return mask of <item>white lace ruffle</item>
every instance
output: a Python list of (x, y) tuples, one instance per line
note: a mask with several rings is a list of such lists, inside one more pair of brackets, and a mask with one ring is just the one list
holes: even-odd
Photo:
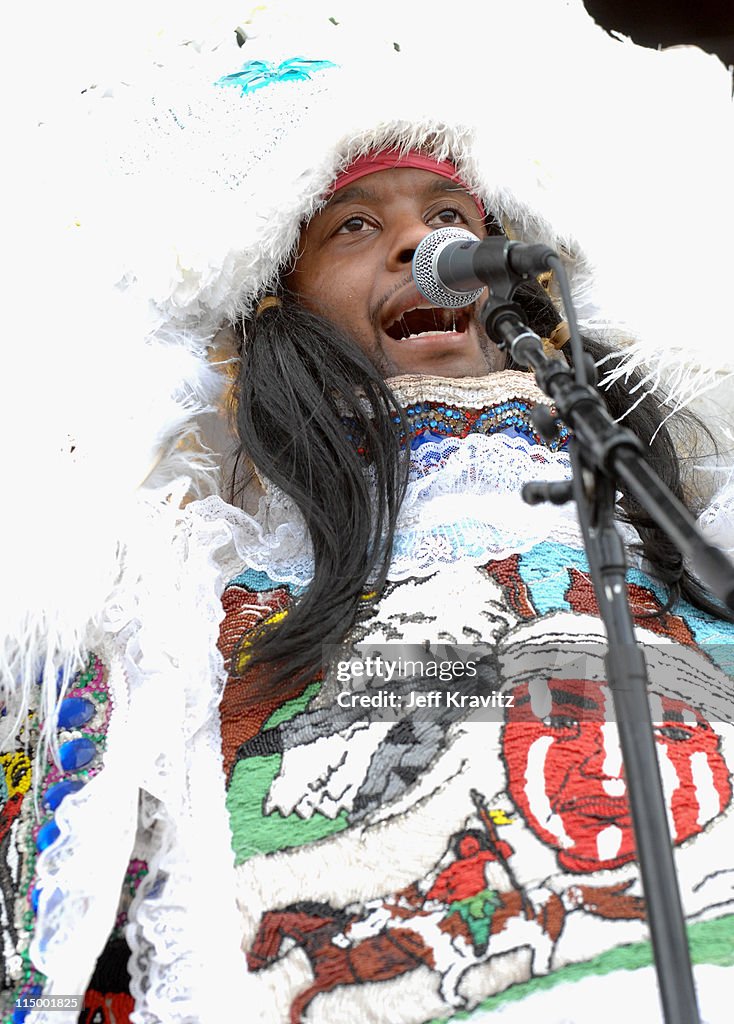
[[(180, 514), (177, 494), (168, 489), (141, 498), (124, 550), (120, 582), (105, 609), (97, 651), (109, 665), (113, 703), (103, 770), (78, 793), (66, 798), (55, 815), (61, 834), (38, 859), (38, 876), (42, 891), (31, 958), (48, 977), (44, 995), (84, 992), (115, 918), (124, 873), (133, 849), (151, 868), (130, 908), (127, 938), (131, 948), (131, 990), (136, 1001), (135, 1024), (214, 1024), (231, 1016), (231, 1006), (243, 1004), (245, 979), (234, 898), (235, 883), (220, 746), (218, 706), (225, 677), (217, 642), (222, 613), (221, 594), (225, 580), (219, 555), (232, 541), (227, 522), (203, 520), (193, 508)], [(48, 1024), (67, 1024), (57, 1012), (33, 1018)], [(138, 825), (139, 793), (142, 822)]]
[(436, 442), (424, 442), (411, 456), (409, 485), (398, 522), (389, 577), (394, 580), (431, 574), (442, 566), (462, 561), (478, 564), (501, 559), (548, 539), (579, 544), (579, 531), (573, 506), (529, 506), (521, 498), (521, 488), (526, 483), (534, 480), (549, 482), (568, 479), (571, 473), (569, 457), (566, 452), (552, 452), (544, 446), (532, 444), (521, 436), (471, 434), (463, 439), (449, 437)]
[[(126, 739), (127, 714), (126, 697), (118, 665), (109, 664), (109, 692), (113, 707), (102, 768), (81, 790), (66, 797), (53, 815), (60, 834), (39, 856), (36, 866), (36, 884), (41, 890), (34, 933), (29, 952), (33, 965), (48, 978), (43, 995), (61, 995), (85, 991), (97, 957), (106, 941), (117, 910), (122, 881), (129, 859), (136, 828), (137, 810), (137, 787), (134, 770), (129, 763), (130, 739)], [(33, 1013), (33, 1020), (43, 1024), (73, 1024), (79, 1015), (75, 1010)]]
[[(463, 439), (452, 437), (426, 442), (411, 453), (409, 482), (398, 520), (389, 578), (396, 581), (413, 576), (427, 576), (449, 562), (463, 561), (478, 565), (524, 550), (545, 539), (580, 544), (574, 506), (526, 506), (519, 493), (524, 483), (535, 480), (552, 481), (570, 478), (570, 461), (566, 452), (553, 452), (520, 436), (472, 434)], [(232, 530), (234, 548), (230, 568), (232, 576), (247, 568), (265, 572), (274, 580), (298, 586), (307, 586), (313, 575), (312, 549), (306, 526), (295, 505), (275, 488), (269, 488), (256, 519), (212, 496), (197, 503), (198, 514), (206, 520), (226, 522)]]
[(298, 586), (309, 583), (313, 575), (313, 559), (311, 542), (306, 525), (296, 505), (274, 486), (268, 484), (267, 494), (261, 499), (257, 518), (225, 502), (217, 496), (210, 496), (191, 504), (201, 522), (226, 524), (231, 532), (231, 545), (223, 555), (224, 573), (230, 578), (249, 568), (268, 574), (273, 580)]
[[(159, 588), (143, 595), (134, 629), (127, 632), (125, 645), (136, 720), (135, 738), (143, 758), (141, 823), (151, 849), (150, 870), (132, 904), (126, 936), (132, 952), (130, 963), (131, 989), (136, 1005), (134, 1024), (182, 1024), (193, 1021), (209, 1024), (228, 1018), (232, 1005), (243, 1004), (245, 982), (234, 898), (235, 883), (221, 754), (218, 706), (226, 676), (216, 642), (223, 613), (221, 594), (224, 582), (221, 554), (231, 545), (231, 531), (226, 521), (202, 518), (193, 502), (178, 525), (170, 555), (170, 603), (167, 607)], [(159, 572), (150, 577), (160, 583)]]

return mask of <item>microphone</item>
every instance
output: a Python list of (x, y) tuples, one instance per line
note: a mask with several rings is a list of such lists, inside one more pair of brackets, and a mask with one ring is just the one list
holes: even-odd
[(468, 230), (452, 226), (434, 230), (421, 241), (414, 252), (412, 270), (414, 282), (423, 296), (434, 305), (446, 308), (460, 308), (475, 302), (486, 286), (492, 286), (493, 274), (497, 275), (499, 284), (515, 277), (518, 283), (547, 269), (549, 258), (558, 256), (553, 250), (542, 244), (533, 245), (509, 240), (504, 237), (490, 237), (480, 240)]

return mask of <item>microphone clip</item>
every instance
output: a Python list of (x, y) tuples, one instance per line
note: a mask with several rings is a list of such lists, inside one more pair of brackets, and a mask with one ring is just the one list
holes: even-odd
[(552, 249), (543, 244), (528, 244), (513, 240), (490, 237), (479, 243), (473, 251), (473, 269), (477, 278), (489, 287), (490, 293), (498, 299), (509, 301), (520, 284), (548, 270), (550, 260), (558, 255)]
[(505, 238), (500, 245), (500, 239), (490, 238), (476, 246), (473, 255), (473, 267), (477, 278), (486, 284), (489, 289), (491, 298), (496, 302), (509, 302), (518, 286), (530, 277), (529, 272), (519, 272), (515, 269), (512, 250), (523, 246), (519, 243)]
[[(489, 297), (480, 311), (480, 320), (486, 332), (495, 342), (502, 351), (510, 350), (519, 333), (518, 329), (521, 324), (525, 331), (529, 331), (524, 321), (525, 313), (519, 305), (512, 301), (516, 289), (524, 282), (542, 272), (548, 268), (547, 258), (556, 254), (545, 245), (530, 245), (507, 239), (501, 245), (499, 239), (490, 237), (477, 246), (473, 254), (473, 266), (476, 276), (488, 286)], [(515, 328), (514, 332), (507, 330), (511, 322)]]

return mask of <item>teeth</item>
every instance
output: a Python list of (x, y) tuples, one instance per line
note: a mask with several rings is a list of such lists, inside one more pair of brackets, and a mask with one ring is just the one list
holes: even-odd
[[(402, 312), (385, 329), (394, 340), (403, 341), (422, 338), (442, 333), (464, 333), (468, 326), (466, 310), (461, 310), (435, 307), (431, 304), (424, 304), (413, 307)], [(417, 333), (412, 333), (408, 320), (414, 313), (431, 310), (431, 317), (422, 317), (419, 322), (431, 324), (427, 329)]]
[(432, 331), (421, 332), (420, 334), (412, 334), (404, 338), (403, 340), (411, 340), (418, 339), (426, 337), (433, 337), (439, 334), (448, 333), (434, 330)]

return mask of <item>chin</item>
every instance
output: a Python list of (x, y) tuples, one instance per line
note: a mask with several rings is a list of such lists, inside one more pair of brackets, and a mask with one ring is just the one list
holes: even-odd
[(403, 350), (395, 351), (394, 344), (391, 351), (385, 351), (391, 375), (411, 374), (437, 376), (447, 378), (482, 377), (503, 368), (504, 358), (498, 351), (497, 366), (491, 365), (490, 361), (480, 350), (468, 351), (457, 351), (457, 346), (413, 346), (411, 351)]
[(420, 361), (396, 367), (397, 374), (411, 374), (442, 377), (452, 379), (484, 377), (495, 371), (484, 361), (478, 364), (466, 361), (459, 361), (447, 358), (446, 360)]

